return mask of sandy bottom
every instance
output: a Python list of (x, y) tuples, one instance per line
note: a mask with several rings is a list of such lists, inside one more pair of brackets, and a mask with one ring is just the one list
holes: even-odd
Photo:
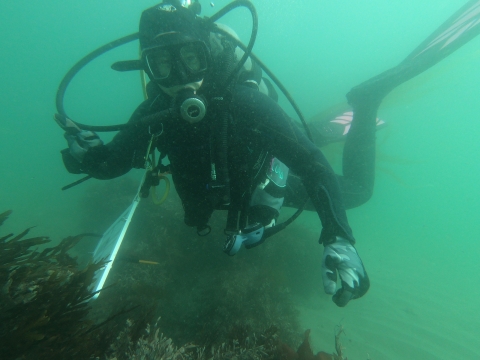
[(413, 282), (407, 281), (390, 285), (392, 276), (384, 273), (379, 276), (372, 276), (372, 287), (366, 297), (352, 302), (344, 309), (337, 308), (326, 295), (320, 294), (300, 303), (299, 307), (303, 329), (311, 329), (311, 341), (314, 351), (324, 350), (334, 352), (334, 332), (336, 327), (340, 325), (345, 329), (345, 334), (342, 338), (342, 343), (345, 348), (345, 354), (350, 360), (361, 359), (480, 359), (480, 327), (478, 311), (479, 303), (467, 303), (461, 295), (455, 296), (442, 294), (434, 289), (423, 288), (420, 293), (412, 286)]

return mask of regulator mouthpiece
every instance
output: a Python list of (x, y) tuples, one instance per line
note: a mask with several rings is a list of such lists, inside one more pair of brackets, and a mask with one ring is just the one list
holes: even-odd
[(206, 113), (206, 105), (203, 99), (199, 96), (192, 92), (187, 96), (180, 100), (180, 113), (183, 119), (191, 124), (194, 124), (199, 122), (205, 117)]

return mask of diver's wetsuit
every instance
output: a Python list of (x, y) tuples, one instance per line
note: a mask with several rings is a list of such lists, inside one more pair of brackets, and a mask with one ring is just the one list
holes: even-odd
[[(322, 222), (323, 228), (320, 241), (326, 243), (334, 242), (337, 235), (343, 237), (354, 243), (355, 241), (345, 213), (340, 187), (337, 177), (321, 152), (298, 128), (272, 99), (256, 90), (243, 86), (237, 86), (230, 106), (231, 122), (229, 126), (228, 149), (229, 173), (231, 184), (232, 200), (248, 196), (255, 177), (262, 169), (261, 154), (267, 152), (287, 165), (302, 181), (314, 207)], [(81, 166), (81, 171), (100, 179), (109, 179), (125, 174), (133, 167), (138, 168), (143, 167), (145, 154), (152, 133), (163, 131), (156, 144), (158, 149), (169, 157), (173, 181), (185, 209), (185, 223), (190, 226), (201, 226), (206, 224), (215, 207), (211, 200), (210, 193), (207, 188), (210, 181), (210, 145), (211, 121), (208, 110), (206, 116), (199, 124), (191, 125), (181, 119), (171, 119), (163, 123), (163, 127), (146, 126), (140, 122), (141, 118), (170, 107), (171, 103), (163, 95), (154, 99), (145, 101), (137, 109), (130, 120), (135, 126), (119, 132), (109, 144), (90, 149), (87, 153)]]
[[(343, 175), (336, 175), (339, 183), (345, 208), (349, 209), (357, 207), (363, 204), (369, 200), (373, 193), (375, 176), (376, 128), (376, 110), (379, 106), (369, 106), (365, 103), (355, 107), (355, 119), (352, 123), (345, 140), (345, 144), (343, 150), (342, 169)], [(303, 186), (299, 177), (294, 174), (290, 173), (288, 179), (285, 194), (284, 206), (297, 208), (303, 204), (304, 199), (308, 196)], [(315, 136), (315, 144), (320, 147), (327, 144), (323, 142), (321, 137)], [(305, 208), (307, 210), (315, 210), (312, 203), (308, 202)], [(327, 118), (325, 122), (328, 123), (331, 118)]]

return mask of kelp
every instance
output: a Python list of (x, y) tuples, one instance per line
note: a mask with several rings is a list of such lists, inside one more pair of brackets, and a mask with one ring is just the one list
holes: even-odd
[[(86, 318), (90, 308), (88, 302), (93, 295), (89, 287), (92, 282), (95, 271), (105, 264), (101, 262), (90, 264), (81, 270), (77, 268), (75, 260), (66, 253), (86, 235), (67, 237), (56, 246), (37, 251), (36, 247), (51, 242), (49, 238), (45, 236), (26, 238), (31, 228), (16, 236), (12, 234), (0, 237), (0, 283), (2, 290), (0, 294), (0, 351), (3, 359), (46, 359), (89, 358), (95, 351), (97, 340), (91, 330), (94, 324)], [(0, 226), (7, 219), (11, 211), (0, 214)]]

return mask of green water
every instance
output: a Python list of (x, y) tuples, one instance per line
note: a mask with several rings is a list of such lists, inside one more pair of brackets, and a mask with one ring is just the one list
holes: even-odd
[[(480, 173), (478, 169), (480, 128), (479, 71), (480, 37), (473, 40), (440, 64), (398, 89), (387, 98), (378, 115), (391, 124), (379, 138), (378, 172), (374, 197), (365, 205), (348, 213), (358, 244), (358, 248), (372, 280), (372, 290), (363, 298), (339, 310), (319, 290), (316, 296), (299, 301), (305, 328), (311, 328), (314, 347), (332, 351), (333, 326), (341, 323), (348, 330), (345, 338), (346, 354), (353, 359), (479, 359), (480, 316), (477, 307), (480, 302), (480, 221)], [(57, 1), (42, 2), (19, 0), (0, 4), (0, 54), (1, 168), (0, 210), (13, 209), (15, 214), (4, 227), (5, 231), (20, 232), (26, 226), (38, 225), (36, 234), (49, 234), (55, 239), (85, 230), (79, 223), (80, 211), (84, 211), (85, 185), (61, 193), (60, 187), (79, 178), (64, 171), (59, 152), (65, 145), (62, 133), (52, 119), (56, 89), (64, 73), (83, 55), (108, 41), (136, 31), (140, 11), (155, 3), (148, 1)], [(452, 0), (394, 1), (275, 1), (256, 0), (259, 17), (259, 32), (255, 51), (283, 81), (308, 118), (331, 105), (340, 102), (351, 87), (397, 64), (427, 36), (465, 2)], [(108, 54), (87, 68), (73, 81), (66, 98), (67, 113), (80, 122), (110, 124), (126, 121), (141, 99), (138, 74), (118, 74), (108, 68), (113, 61), (136, 57), (137, 46), (133, 44)], [(315, 214), (305, 214), (294, 229), (308, 235), (300, 246), (305, 250), (306, 265), (321, 286), (319, 270), (321, 251), (315, 239), (321, 227)], [(240, 12), (225, 19), (245, 40), (249, 31), (247, 13)], [(205, 14), (209, 14), (228, 2), (218, 0), (213, 10), (204, 2)]]

